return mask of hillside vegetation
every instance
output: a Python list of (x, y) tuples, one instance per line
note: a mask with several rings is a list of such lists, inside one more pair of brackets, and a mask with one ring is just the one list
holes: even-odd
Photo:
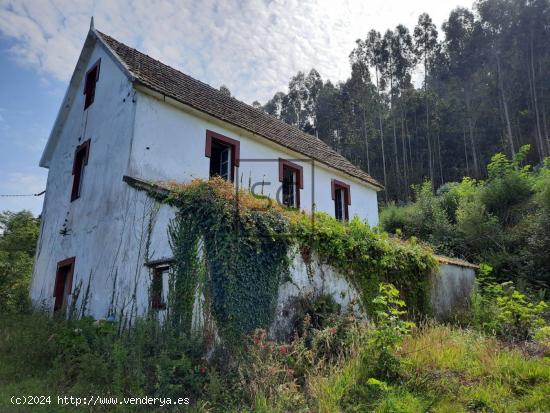
[[(123, 320), (65, 319), (53, 318), (18, 305), (0, 315), (0, 410), (8, 412), (87, 411), (88, 407), (58, 406), (56, 395), (116, 397), (119, 402), (125, 397), (189, 397), (189, 412), (367, 412), (458, 412), (544, 412), (549, 410), (550, 374), (550, 330), (545, 320), (547, 304), (507, 283), (496, 283), (488, 266), (482, 266), (478, 287), (472, 298), (472, 313), (461, 314), (452, 325), (441, 325), (427, 319), (425, 280), (435, 264), (430, 248), (415, 241), (402, 241), (356, 220), (345, 224), (321, 213), (314, 218), (276, 206), (266, 208), (266, 200), (243, 192), (235, 194), (233, 187), (222, 179), (167, 185), (172, 191), (161, 199), (179, 210), (169, 229), (176, 261), (166, 323), (159, 324), (154, 310), (125, 330)], [(361, 292), (361, 303), (369, 316), (368, 321), (342, 311), (329, 296), (304, 297), (291, 335), (279, 343), (269, 339), (265, 329), (272, 319), (273, 275), (280, 284), (286, 260), (285, 249), (272, 248), (277, 242), (280, 248), (294, 243), (305, 259), (313, 252), (348, 276)], [(215, 320), (225, 324), (219, 329), (224, 344), (213, 348), (209, 337), (189, 327), (189, 288), (196, 282), (204, 282)], [(195, 254), (196, 234), (202, 234), (206, 246), (216, 245), (221, 248), (206, 259), (216, 270), (208, 274)], [(95, 411), (181, 411), (182, 407), (127, 406), (118, 404), (93, 407)], [(38, 406), (16, 406), (8, 402), (13, 395), (52, 395), (50, 404)], [(22, 224), (1, 235), (18, 239), (28, 226)], [(248, 297), (242, 287), (248, 281), (254, 284), (255, 297)], [(259, 270), (266, 247), (273, 262)], [(230, 244), (236, 241), (242, 244), (241, 253)], [(9, 220), (16, 220), (27, 215), (11, 215)], [(11, 282), (6, 288), (21, 288)]]
[(535, 169), (524, 161), (530, 147), (524, 146), (512, 160), (501, 153), (494, 155), (487, 166), (488, 176), (484, 181), (465, 178), (459, 182), (446, 183), (433, 193), (429, 181), (415, 187), (415, 201), (404, 206), (389, 205), (381, 211), (381, 227), (389, 232), (398, 234), (406, 238), (415, 237), (430, 243), (438, 253), (460, 257), (475, 262), (487, 263), (493, 267), (493, 275), (500, 281), (515, 281), (524, 287), (529, 287), (545, 292), (550, 286), (550, 159), (546, 157), (545, 164)]
[(530, 144), (533, 149), (529, 156), (530, 163), (539, 164), (550, 154), (550, 3), (546, 0), (475, 0), (472, 9), (460, 7), (451, 10), (441, 27), (437, 27), (427, 13), (420, 14), (416, 25), (409, 27), (400, 24), (383, 32), (365, 29), (364, 35), (349, 52), (350, 76), (344, 81), (335, 83), (325, 79), (314, 69), (306, 73), (300, 72), (290, 79), (287, 90), (277, 93), (263, 107), (265, 111), (320, 138), (368, 172), (385, 185), (384, 200), (407, 201), (411, 195), (411, 186), (429, 180), (436, 188), (449, 181), (460, 181), (464, 175), (478, 180), (487, 176), (486, 164), (494, 153), (499, 152), (514, 156), (522, 145)]

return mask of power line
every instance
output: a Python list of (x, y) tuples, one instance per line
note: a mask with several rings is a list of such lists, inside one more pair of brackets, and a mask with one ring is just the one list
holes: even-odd
[(35, 197), (43, 195), (45, 192), (45, 190), (41, 192), (34, 194), (0, 194), (0, 197), (28, 197), (35, 196)]

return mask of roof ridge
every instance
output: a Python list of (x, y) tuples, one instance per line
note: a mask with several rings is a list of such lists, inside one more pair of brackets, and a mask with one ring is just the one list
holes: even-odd
[[(266, 112), (232, 96), (228, 96), (212, 86), (181, 71), (151, 56), (121, 42), (109, 35), (94, 29), (100, 39), (115, 53), (117, 58), (126, 66), (135, 79), (147, 87), (169, 96), (181, 102), (220, 119), (233, 124), (304, 155), (317, 160), (329, 166), (382, 189), (384, 187), (366, 172), (330, 147), (327, 143), (295, 126), (287, 123)], [(204, 102), (199, 98), (206, 93), (210, 95), (212, 101)], [(184, 90), (184, 86), (188, 89), (195, 87), (200, 90)], [(163, 79), (162, 70), (169, 72)]]

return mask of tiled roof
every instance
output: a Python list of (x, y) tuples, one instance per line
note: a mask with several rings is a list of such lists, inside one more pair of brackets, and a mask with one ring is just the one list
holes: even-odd
[(381, 184), (364, 171), (333, 150), (325, 143), (293, 126), (287, 124), (264, 112), (234, 98), (228, 96), (216, 89), (146, 55), (126, 45), (103, 33), (96, 31), (99, 36), (118, 57), (135, 78), (137, 82), (159, 93), (163, 94), (200, 111), (244, 129), (327, 165), (380, 188), (384, 188)]
[(438, 255), (434, 256), (439, 263), (443, 264), (447, 264), (465, 267), (476, 269), (479, 269), (479, 265), (471, 263), (467, 261), (457, 258)]

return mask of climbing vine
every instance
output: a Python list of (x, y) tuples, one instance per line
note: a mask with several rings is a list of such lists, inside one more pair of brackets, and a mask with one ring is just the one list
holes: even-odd
[[(259, 327), (268, 327), (273, 319), (279, 285), (288, 268), (288, 238), (284, 236), (288, 229), (287, 220), (274, 208), (261, 208), (252, 196), (243, 194), (236, 198), (232, 185), (220, 179), (213, 179), (207, 182), (197, 180), (187, 185), (173, 186), (164, 201), (177, 208), (177, 215), (169, 230), (175, 260), (174, 295), (171, 313), (172, 320), (187, 330), (190, 326), (199, 262), (203, 258), (209, 273), (205, 284), (211, 303), (211, 309), (220, 329), (226, 336), (235, 337)], [(204, 246), (199, 255), (197, 247), (200, 239)]]
[(373, 314), (372, 300), (377, 296), (380, 282), (393, 283), (403, 294), (410, 312), (426, 314), (430, 312), (428, 299), (429, 275), (437, 268), (437, 262), (430, 249), (414, 241), (403, 242), (373, 228), (356, 218), (345, 225), (324, 213), (317, 213), (314, 220), (298, 215), (292, 225), (294, 238), (301, 247), (302, 253), (309, 257), (314, 251), (323, 262), (332, 266), (344, 274), (361, 293), (363, 306), (367, 313)]
[(372, 300), (377, 295), (380, 282), (391, 282), (403, 293), (407, 306), (414, 312), (428, 314), (428, 283), (430, 273), (436, 268), (437, 264), (431, 250), (415, 242), (402, 242), (372, 228), (358, 219), (343, 223), (323, 213), (316, 213), (313, 217), (297, 211), (284, 209), (264, 198), (257, 198), (244, 191), (236, 191), (233, 185), (221, 179), (212, 179), (208, 181), (195, 180), (187, 184), (166, 183), (151, 192), (152, 196), (176, 208), (177, 214), (168, 228), (175, 261), (169, 301), (169, 320), (183, 331), (191, 331), (192, 314), (198, 283), (203, 283), (203, 292), (220, 331), (226, 338), (236, 338), (257, 328), (267, 328), (273, 321), (279, 286), (288, 278), (291, 246), (296, 246), (307, 263), (314, 253), (321, 261), (336, 268), (360, 291), (363, 308), (372, 314)]

